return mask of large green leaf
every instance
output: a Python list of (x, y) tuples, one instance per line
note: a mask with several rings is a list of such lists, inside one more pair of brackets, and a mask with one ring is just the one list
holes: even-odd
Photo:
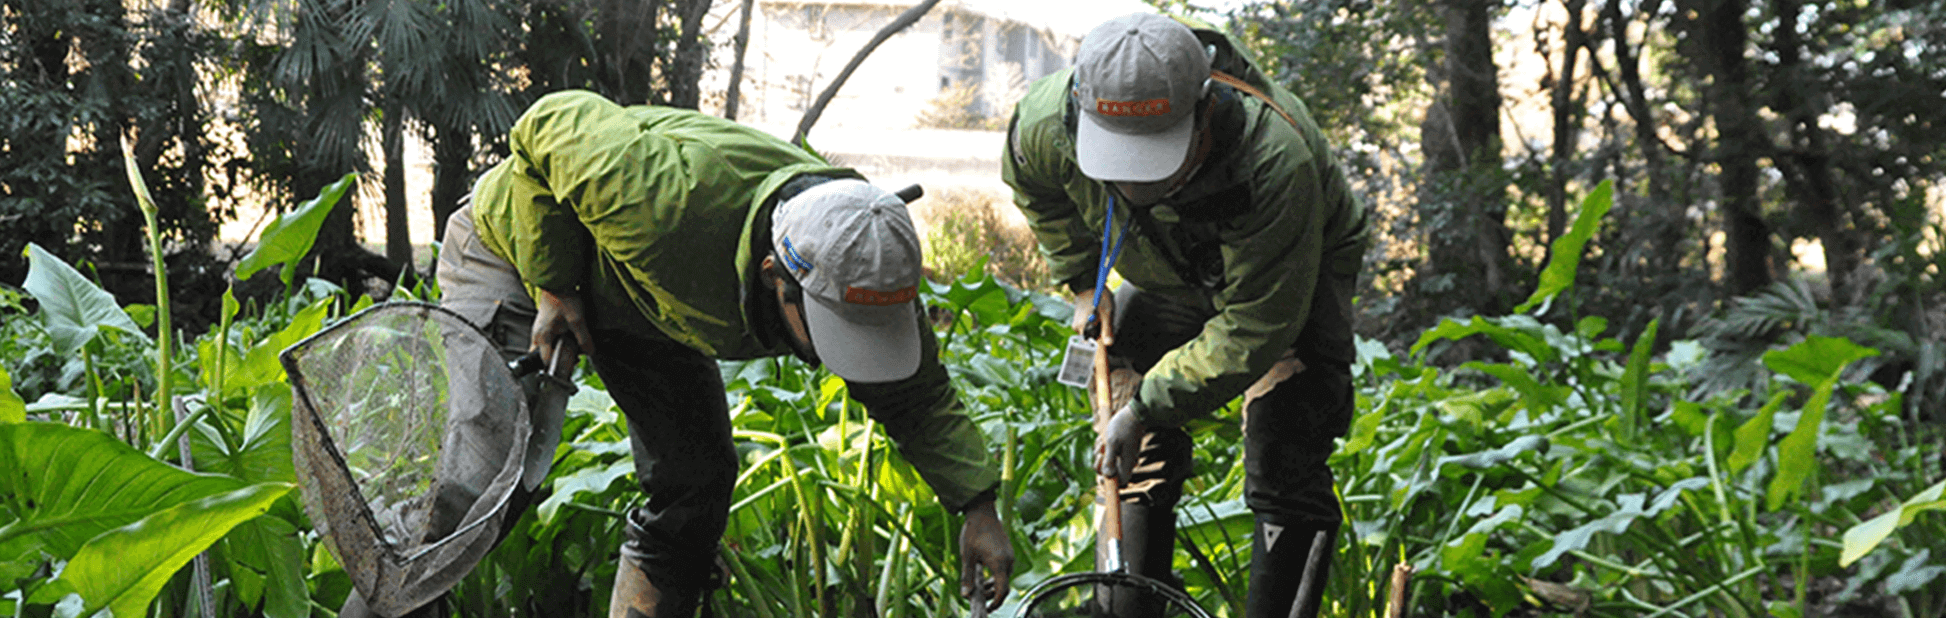
[(1485, 335), (1507, 349), (1524, 354), (1540, 363), (1551, 362), (1560, 357), (1560, 352), (1548, 340), (1548, 329), (1527, 316), (1512, 316), (1490, 319), (1475, 315), (1465, 323), (1446, 318), (1435, 327), (1424, 332), (1410, 349), (1410, 354), (1417, 356), (1434, 341), (1445, 339), (1457, 340), (1476, 334)]
[(1620, 417), (1627, 428), (1626, 436), (1632, 438), (1636, 427), (1640, 426), (1639, 417), (1645, 402), (1651, 354), (1659, 329), (1659, 319), (1652, 319), (1636, 342), (1631, 351), (1621, 382), (1620, 404), (1622, 409)]
[(25, 421), (25, 402), (12, 388), (11, 379), (4, 367), (0, 367), (0, 423), (16, 423)]
[(299, 311), (283, 330), (251, 346), (229, 370), (225, 377), (224, 390), (228, 393), (251, 393), (258, 387), (268, 384), (282, 384), (286, 378), (285, 370), (278, 360), (278, 356), (283, 350), (320, 330), (334, 300), (330, 298), (323, 298)]
[(22, 287), (39, 301), (42, 318), (57, 353), (63, 356), (74, 356), (88, 343), (98, 336), (101, 327), (110, 327), (130, 333), (146, 341), (146, 335), (117, 303), (112, 295), (96, 285), (70, 266), (36, 244), (28, 243), (27, 254), (30, 262), (28, 275)]
[[(256, 248), (236, 265), (237, 280), (246, 280), (263, 268), (302, 260), (314, 244), (319, 230), (333, 208), (355, 181), (356, 173), (348, 173), (339, 180), (323, 188), (318, 196), (301, 204), (291, 211), (279, 215), (264, 231)], [(279, 275), (286, 286), (290, 285), (294, 276), (293, 269), (285, 268)]]
[(1567, 232), (1552, 242), (1549, 262), (1541, 274), (1538, 286), (1530, 298), (1515, 309), (1515, 313), (1526, 313), (1535, 307), (1546, 303), (1573, 284), (1584, 247), (1598, 229), (1600, 220), (1612, 207), (1613, 180), (1604, 180), (1584, 200), (1573, 224)]
[(261, 603), (266, 618), (302, 618), (309, 615), (310, 594), (305, 579), (304, 565), (305, 553), (298, 528), (273, 513), (247, 521), (235, 527), (219, 544), (220, 553), (228, 565), (233, 587), (240, 601), (247, 607), (256, 607)]
[(1843, 536), (1843, 547), (1840, 559), (1840, 567), (1847, 567), (1869, 553), (1899, 528), (1909, 524), (1921, 513), (1931, 510), (1946, 510), (1946, 499), (1942, 499), (1942, 495), (1946, 495), (1946, 481), (1942, 481), (1906, 500), (1901, 506), (1848, 529)]
[(151, 601), (177, 570), (242, 523), (263, 514), (278, 499), (295, 487), (286, 483), (265, 483), (168, 507), (134, 523), (106, 532), (88, 542), (67, 564), (51, 591), (70, 591), (80, 594), (87, 604), (80, 615), (93, 616), (105, 608), (115, 616), (144, 616)]
[(191, 473), (151, 458), (106, 433), (55, 423), (0, 423), (0, 483), (0, 518), (9, 513), (18, 518), (0, 525), (0, 548), (15, 540), (27, 541), (62, 559), (74, 556), (86, 542), (106, 531), (128, 525), (163, 510), (239, 489), (245, 484), (229, 477)]
[(1734, 449), (1726, 462), (1731, 476), (1740, 473), (1760, 459), (1772, 433), (1776, 413), (1791, 393), (1782, 390), (1772, 394), (1771, 399), (1759, 409), (1758, 413), (1738, 427), (1734, 432)]
[(1769, 510), (1775, 510), (1788, 500), (1801, 494), (1808, 479), (1821, 465), (1816, 458), (1817, 442), (1828, 405), (1844, 368), (1856, 360), (1877, 355), (1878, 350), (1856, 345), (1846, 339), (1813, 336), (1785, 350), (1767, 352), (1763, 358), (1767, 367), (1813, 386), (1813, 394), (1805, 403), (1797, 426), (1778, 444), (1778, 470), (1767, 489), (1766, 505)]
[(1783, 350), (1773, 350), (1763, 354), (1763, 361), (1766, 367), (1778, 373), (1784, 374), (1799, 382), (1813, 387), (1837, 377), (1845, 367), (1858, 360), (1879, 355), (1879, 350), (1855, 344), (1847, 339), (1811, 335), (1801, 342)]
[(291, 424), (292, 396), (290, 388), (278, 385), (259, 387), (252, 397), (238, 445), (233, 448), (213, 429), (201, 426), (192, 439), (193, 459), (197, 470), (225, 474), (246, 482), (296, 482), (291, 441)]

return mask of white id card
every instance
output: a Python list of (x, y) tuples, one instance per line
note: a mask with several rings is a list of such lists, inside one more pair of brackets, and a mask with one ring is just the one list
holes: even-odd
[(1097, 347), (1096, 342), (1075, 334), (1069, 338), (1058, 374), (1056, 378), (1057, 382), (1077, 388), (1088, 388), (1092, 378), (1094, 358)]

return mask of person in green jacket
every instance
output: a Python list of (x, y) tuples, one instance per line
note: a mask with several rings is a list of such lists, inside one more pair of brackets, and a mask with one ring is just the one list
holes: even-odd
[[(1075, 66), (1037, 80), (1016, 107), (1003, 156), (1003, 173), (1046, 256), (1054, 279), (1073, 291), (1077, 332), (1099, 319), (1113, 319), (1111, 361), (1145, 374), (1134, 398), (1110, 416), (1095, 450), (1098, 473), (1123, 479), (1124, 559), (1136, 573), (1169, 581), (1176, 504), (1191, 464), (1192, 444), (1181, 426), (1243, 396), (1247, 504), (1257, 516), (1246, 616), (1289, 616), (1307, 570), (1319, 585), (1304, 603), (1315, 613), (1333, 538), (1342, 520), (1327, 461), (1353, 416), (1351, 299), (1367, 242), (1367, 215), (1304, 103), (1264, 75), (1226, 36), (1151, 13), (1109, 19), (1083, 38)], [(1103, 290), (1110, 267), (1125, 281), (1112, 295)], [(1326, 559), (1309, 563), (1314, 542)]]
[(563, 92), (541, 98), (518, 120), (510, 135), (511, 154), (477, 181), (469, 204), (451, 217), (438, 268), (445, 304), (518, 351), (532, 349), (549, 358), (563, 341), (578, 344), (627, 418), (636, 474), (647, 501), (629, 512), (610, 615), (616, 618), (690, 616), (717, 573), (715, 559), (739, 468), (718, 360), (793, 354), (838, 374), (949, 509), (963, 514), (961, 594), (981, 585), (994, 608), (1006, 597), (1014, 553), (993, 505), (999, 477), (981, 433), (964, 412), (937, 356), (937, 343), (915, 292), (921, 276), (921, 248), (903, 201), (845, 169), (758, 130), (688, 110), (649, 106), (623, 107), (590, 92)]

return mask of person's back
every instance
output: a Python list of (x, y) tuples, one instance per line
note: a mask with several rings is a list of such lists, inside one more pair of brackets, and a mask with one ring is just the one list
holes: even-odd
[[(482, 243), (515, 265), (530, 288), (587, 289), (595, 309), (618, 328), (646, 335), (654, 332), (717, 358), (745, 358), (790, 352), (781, 343), (762, 340), (742, 308), (754, 282), (752, 256), (765, 248), (771, 198), (788, 180), (803, 174), (855, 178), (853, 171), (828, 165), (813, 154), (756, 129), (689, 110), (654, 106), (621, 107), (593, 93), (573, 91), (545, 96), (514, 126), (510, 156), (484, 174), (474, 190), (472, 210)], [(563, 202), (564, 208), (534, 208), (536, 202)]]

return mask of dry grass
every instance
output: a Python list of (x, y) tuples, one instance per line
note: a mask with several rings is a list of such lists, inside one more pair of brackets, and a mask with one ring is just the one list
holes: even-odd
[(1047, 266), (1032, 234), (1005, 194), (988, 190), (949, 187), (931, 193), (913, 205), (913, 215), (923, 227), (926, 272), (929, 278), (941, 282), (953, 280), (974, 270), (984, 261), (983, 271), (1010, 285), (1026, 289), (1049, 290)]

